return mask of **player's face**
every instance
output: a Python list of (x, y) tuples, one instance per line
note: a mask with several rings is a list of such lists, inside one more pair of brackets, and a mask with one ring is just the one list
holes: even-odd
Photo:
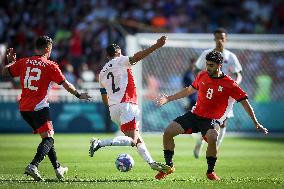
[(121, 56), (121, 49), (117, 49), (119, 50), (116, 50), (116, 56)]
[(227, 42), (227, 38), (226, 33), (217, 33), (214, 35), (214, 39), (216, 43), (216, 48), (223, 49), (225, 48), (225, 43)]
[(218, 76), (218, 73), (221, 66), (218, 64), (214, 62), (210, 61), (206, 61), (206, 71), (208, 72), (209, 76), (214, 77)]

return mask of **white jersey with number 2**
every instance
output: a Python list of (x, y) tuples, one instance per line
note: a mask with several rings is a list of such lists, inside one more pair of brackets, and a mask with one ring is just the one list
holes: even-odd
[(110, 106), (121, 103), (128, 103), (137, 104), (137, 97), (135, 84), (130, 62), (129, 61), (129, 57), (127, 56), (119, 56), (121, 57), (116, 57), (105, 64), (99, 75), (99, 79), (100, 85), (101, 88), (105, 88), (107, 93), (109, 106)]

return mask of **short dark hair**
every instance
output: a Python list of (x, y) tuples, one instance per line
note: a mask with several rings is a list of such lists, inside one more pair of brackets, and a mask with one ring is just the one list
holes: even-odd
[(211, 61), (216, 63), (218, 64), (222, 64), (223, 62), (223, 57), (221, 53), (216, 51), (212, 51), (210, 52), (206, 55), (206, 59), (207, 61)]
[(225, 33), (227, 35), (228, 34), (226, 29), (222, 28), (218, 28), (214, 31), (214, 35), (218, 33)]
[(47, 36), (41, 36), (37, 38), (35, 44), (35, 48), (38, 50), (43, 50), (48, 47), (48, 46), (53, 44), (53, 42), (51, 38)]
[(107, 55), (107, 56), (112, 57), (114, 57), (116, 52), (116, 51), (122, 49), (118, 46), (120, 45), (115, 44), (111, 44), (109, 45), (108, 45), (106, 49)]

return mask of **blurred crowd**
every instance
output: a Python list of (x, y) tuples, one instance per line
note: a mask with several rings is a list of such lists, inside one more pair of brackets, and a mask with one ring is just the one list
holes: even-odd
[[(263, 33), (267, 34), (278, 33), (284, 33), (284, 1), (280, 0), (165, 0), (123, 0), (119, 1), (113, 0), (49, 0), (45, 1), (31, 0), (4, 0), (0, 2), (0, 44), (15, 48), (18, 58), (33, 55), (33, 43), (36, 37), (42, 35), (47, 35), (53, 38), (54, 42), (54, 46), (51, 59), (57, 62), (60, 66), (68, 80), (77, 85), (83, 82), (92, 82), (98, 80), (98, 73), (106, 61), (104, 50), (108, 43), (117, 43), (125, 48), (124, 36), (127, 34), (133, 34), (139, 32), (158, 32), (183, 33), (211, 33), (216, 28), (221, 26), (227, 29), (231, 33)], [(5, 61), (2, 56), (0, 64), (0, 68), (4, 65)], [(0, 78), (2, 82), (6, 78)]]

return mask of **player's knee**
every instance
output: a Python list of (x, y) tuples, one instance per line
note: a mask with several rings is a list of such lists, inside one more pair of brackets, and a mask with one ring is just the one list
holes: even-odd
[(170, 131), (167, 129), (166, 128), (163, 134), (163, 138), (168, 138), (170, 135)]
[(214, 142), (217, 141), (218, 135), (218, 131), (214, 129), (211, 129), (207, 131), (207, 138), (208, 142), (212, 142), (210, 141)]
[(144, 142), (143, 139), (137, 138), (139, 139), (134, 140), (133, 138), (133, 145), (136, 146), (143, 143)]
[(170, 126), (166, 128), (164, 132), (164, 137), (168, 137), (166, 138), (170, 137), (173, 137), (173, 132)]

